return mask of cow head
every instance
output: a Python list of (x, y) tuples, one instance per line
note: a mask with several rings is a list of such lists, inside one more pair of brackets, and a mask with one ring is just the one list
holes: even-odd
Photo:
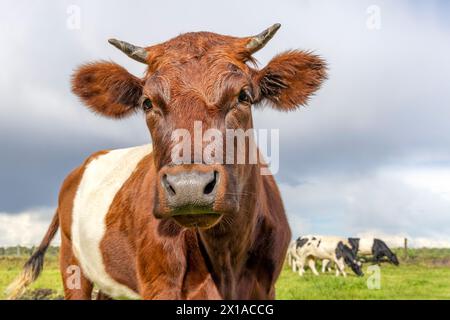
[[(229, 144), (221, 150), (214, 147), (225, 145), (226, 131), (241, 129), (245, 131), (252, 128), (252, 106), (266, 102), (275, 109), (282, 111), (291, 111), (306, 103), (308, 99), (319, 87), (326, 76), (325, 62), (319, 57), (309, 52), (293, 50), (277, 55), (260, 71), (251, 55), (263, 47), (281, 26), (276, 24), (256, 36), (239, 38), (206, 32), (186, 33), (161, 44), (142, 48), (114, 39), (108, 41), (132, 58), (147, 65), (147, 70), (143, 78), (136, 77), (115, 63), (102, 61), (83, 65), (73, 74), (72, 89), (91, 110), (104, 116), (119, 119), (140, 111), (144, 115), (153, 143), (153, 165), (156, 171), (154, 213), (157, 218), (173, 218), (181, 225), (207, 228), (216, 224), (223, 216), (237, 214), (244, 197), (249, 194), (244, 191), (256, 173), (255, 169), (259, 164), (233, 164), (216, 161), (206, 163), (203, 156), (208, 143), (195, 141), (195, 125), (201, 123), (201, 133), (213, 129), (223, 134), (222, 138), (212, 137), (214, 154), (231, 152)], [(192, 138), (192, 144), (176, 153), (183, 153), (184, 162), (176, 163), (173, 158), (174, 149), (179, 147), (172, 137), (176, 129)], [(244, 148), (246, 160), (248, 148)]]
[(350, 248), (342, 242), (339, 242), (337, 247), (336, 250), (336, 255), (338, 258), (343, 257), (345, 263), (351, 268), (353, 272), (359, 276), (363, 276), (364, 275), (362, 271), (361, 264), (358, 260), (357, 262), (357, 257), (354, 253), (351, 248)]

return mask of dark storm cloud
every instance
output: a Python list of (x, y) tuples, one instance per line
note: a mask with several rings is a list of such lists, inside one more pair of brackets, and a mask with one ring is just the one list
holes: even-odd
[[(143, 144), (150, 140), (141, 116), (115, 122), (95, 116), (85, 109), (70, 92), (70, 75), (75, 67), (84, 62), (101, 59), (112, 60), (121, 64), (139, 77), (145, 68), (108, 45), (106, 38), (115, 37), (141, 45), (158, 43), (183, 32), (205, 30), (240, 36), (256, 33), (275, 22), (283, 24), (280, 33), (256, 56), (262, 67), (278, 52), (293, 48), (310, 49), (323, 56), (329, 62), (329, 79), (306, 108), (288, 114), (275, 112), (268, 107), (254, 111), (256, 127), (280, 129), (280, 169), (276, 179), (283, 184), (284, 195), (291, 219), (301, 221), (305, 225), (321, 225), (323, 231), (349, 230), (356, 232), (375, 224), (372, 220), (350, 214), (354, 219), (345, 223), (352, 228), (340, 227), (336, 219), (354, 211), (365, 212), (365, 208), (346, 206), (343, 195), (333, 196), (328, 186), (358, 185), (369, 193), (380, 182), (374, 178), (362, 184), (357, 175), (377, 177), (376, 172), (390, 166), (448, 167), (450, 160), (450, 107), (450, 94), (448, 90), (450, 70), (449, 20), (442, 2), (431, 2), (425, 6), (410, 2), (354, 1), (339, 3), (328, 1), (283, 1), (274, 6), (273, 1), (241, 1), (203, 2), (165, 1), (155, 5), (147, 1), (126, 2), (122, 1), (52, 1), (35, 3), (28, 1), (8, 1), (3, 5), (9, 9), (0, 12), (0, 41), (5, 44), (0, 52), (0, 151), (0, 212), (17, 213), (34, 207), (55, 207), (59, 186), (66, 175), (88, 155), (96, 150)], [(372, 30), (367, 27), (367, 8), (372, 5), (379, 6), (381, 19), (380, 30)], [(74, 11), (72, 5), (80, 12), (80, 29), (67, 28), (67, 23)], [(394, 188), (402, 190), (402, 199), (417, 194), (401, 183)], [(301, 188), (312, 181), (316, 184), (315, 192), (306, 192)], [(390, 222), (380, 218), (377, 229), (390, 228)], [(379, 208), (381, 217), (388, 217), (392, 209), (387, 203), (387, 209)], [(394, 230), (413, 229), (410, 225), (399, 224)], [(297, 194), (302, 194), (305, 202), (296, 203)], [(442, 224), (443, 217), (437, 212), (436, 223)], [(434, 226), (432, 218), (426, 228), (430, 231)], [(328, 193), (317, 198), (319, 191)]]

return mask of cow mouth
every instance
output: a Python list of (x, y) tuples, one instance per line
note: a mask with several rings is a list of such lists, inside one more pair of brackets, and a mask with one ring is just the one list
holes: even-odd
[(361, 269), (359, 265), (355, 264), (350, 266), (352, 270), (356, 275), (361, 277), (365, 275), (364, 274)]
[(222, 214), (214, 211), (210, 208), (196, 208), (191, 207), (187, 208), (177, 209), (172, 212), (171, 217), (180, 225), (184, 227), (191, 228), (203, 228), (205, 229), (210, 228), (217, 224), (221, 218)]

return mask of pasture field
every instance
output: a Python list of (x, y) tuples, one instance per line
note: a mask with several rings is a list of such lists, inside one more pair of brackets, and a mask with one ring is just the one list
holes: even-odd
[[(402, 258), (402, 251), (398, 252), (401, 264), (398, 268), (385, 263), (380, 267), (380, 289), (368, 289), (367, 282), (372, 275), (366, 272), (369, 263), (364, 265), (365, 276), (361, 278), (357, 277), (348, 270), (349, 278), (335, 277), (334, 273), (322, 274), (318, 277), (314, 276), (308, 268), (304, 277), (300, 277), (286, 265), (276, 285), (277, 291), (277, 299), (416, 299), (450, 299), (450, 249), (409, 249), (407, 259)], [(60, 275), (58, 267), (58, 258), (56, 254), (49, 254), (46, 258), (44, 270), (41, 276), (29, 289), (24, 299), (62, 299), (62, 289)], [(6, 287), (20, 271), (21, 267), (26, 260), (26, 256), (5, 256), (0, 256), (0, 299), (5, 299), (4, 291)]]

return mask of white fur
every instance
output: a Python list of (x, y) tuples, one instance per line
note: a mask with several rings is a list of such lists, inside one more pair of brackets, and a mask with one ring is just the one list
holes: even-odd
[(336, 253), (336, 249), (339, 242), (343, 242), (344, 244), (348, 244), (347, 239), (338, 237), (328, 236), (309, 235), (302, 238), (307, 238), (308, 240), (302, 247), (296, 248), (295, 255), (295, 259), (299, 273), (302, 277), (305, 271), (304, 268), (306, 262), (315, 275), (319, 275), (315, 267), (315, 260), (325, 260), (334, 262), (336, 265), (336, 276), (342, 274), (345, 278), (346, 276), (344, 258), (337, 258)]
[(360, 238), (359, 243), (358, 254), (363, 255), (372, 255), (372, 249), (374, 241), (374, 238)]
[(114, 150), (98, 157), (90, 162), (86, 167), (74, 200), (72, 223), (72, 237), (73, 251), (80, 264), (85, 276), (98, 286), (100, 290), (112, 297), (120, 297), (139, 298), (138, 294), (129, 288), (115, 281), (105, 270), (100, 244), (104, 236), (106, 228), (105, 223), (105, 217), (116, 194), (133, 172), (140, 160), (152, 152), (152, 145), (146, 145), (132, 148)]

